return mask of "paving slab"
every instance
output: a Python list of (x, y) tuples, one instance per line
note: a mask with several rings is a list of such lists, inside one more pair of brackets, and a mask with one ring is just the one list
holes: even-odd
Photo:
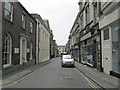
[(120, 79), (118, 79), (118, 78), (107, 74), (103, 72), (101, 72), (97, 70), (94, 68), (92, 68), (86, 65), (84, 65), (80, 63), (76, 62), (75, 65), (76, 63), (76, 68), (78, 69), (84, 74), (88, 77), (90, 78), (104, 88), (118, 88), (119, 87), (119, 83), (118, 82)]

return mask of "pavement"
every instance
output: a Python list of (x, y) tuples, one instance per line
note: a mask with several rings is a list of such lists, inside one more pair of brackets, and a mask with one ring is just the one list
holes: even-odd
[(20, 81), (18, 80), (26, 76), (35, 71), (41, 67), (49, 63), (55, 59), (56, 58), (43, 62), (39, 63), (39, 64), (28, 66), (21, 70), (16, 71), (12, 73), (2, 76), (2, 80), (0, 80), (1, 83), (2, 81), (2, 84), (0, 84), (0, 87), (5, 87), (5, 86), (13, 83), (17, 81)]
[(118, 80), (118, 78), (107, 74), (103, 72), (101, 72), (94, 68), (90, 67), (86, 65), (84, 65), (80, 63), (76, 62), (75, 65), (77, 69), (90, 79), (97, 84), (103, 88), (108, 88), (106, 89), (113, 88), (118, 88), (118, 90), (120, 90), (120, 84), (119, 86), (120, 80), (119, 78)]
[[(81, 73), (82, 73), (94, 82), (103, 88), (118, 88), (118, 90), (120, 90), (120, 87), (118, 81), (119, 83), (120, 79), (116, 78), (117, 77), (111, 76), (109, 75), (99, 71), (94, 68), (92, 68), (90, 67), (77, 62), (76, 61), (75, 66)], [(43, 66), (49, 63), (50, 63), (50, 62), (55, 60), (55, 58), (53, 59), (43, 63), (40, 63), (40, 64), (25, 68), (24, 70), (12, 73), (12, 75), (9, 75), (3, 76), (2, 81), (2, 86), (4, 87), (6, 85), (13, 83), (18, 80), (27, 75), (33, 72)], [(0, 81), (1, 83), (1, 79)]]

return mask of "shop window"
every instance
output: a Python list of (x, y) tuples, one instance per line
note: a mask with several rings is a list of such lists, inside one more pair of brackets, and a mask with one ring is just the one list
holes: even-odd
[(109, 38), (109, 29), (110, 28), (104, 30), (104, 40), (108, 40)]
[(11, 58), (12, 54), (11, 56), (12, 46), (12, 40), (10, 34), (6, 34), (4, 39), (3, 48), (3, 65), (6, 66), (11, 64)]
[(4, 17), (4, 18), (10, 21), (14, 20), (13, 19), (13, 4), (10, 2), (5, 2)]

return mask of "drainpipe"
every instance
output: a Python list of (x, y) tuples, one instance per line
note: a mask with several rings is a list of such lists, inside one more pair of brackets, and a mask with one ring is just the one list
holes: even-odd
[(37, 27), (39, 27), (38, 20), (36, 20), (37, 22), (36, 35), (36, 57), (35, 64), (38, 64), (38, 32), (39, 28)]
[(81, 50), (80, 46), (80, 42), (78, 42), (78, 47), (79, 51), (78, 49), (79, 53), (79, 62), (81, 62), (81, 52), (80, 52)]
[(102, 40), (101, 35), (101, 30), (99, 28), (100, 38), (100, 71), (103, 72), (102, 63), (102, 41), (101, 38)]

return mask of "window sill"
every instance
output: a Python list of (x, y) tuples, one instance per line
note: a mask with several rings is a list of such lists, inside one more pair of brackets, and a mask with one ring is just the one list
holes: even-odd
[(27, 30), (25, 28), (21, 27), (23, 30)]
[(13, 24), (13, 21), (7, 20), (5, 17), (4, 20), (12, 24)]

